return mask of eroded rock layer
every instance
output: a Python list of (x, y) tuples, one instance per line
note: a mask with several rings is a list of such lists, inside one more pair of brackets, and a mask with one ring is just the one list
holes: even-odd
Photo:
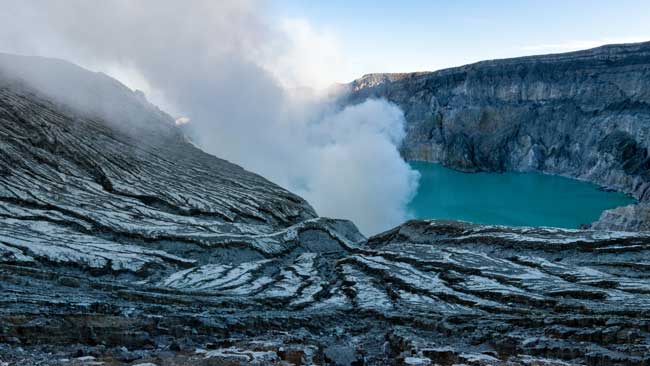
[[(167, 116), (115, 82), (107, 91), (128, 105), (120, 123), (112, 123), (110, 110), (82, 109), (6, 75), (0, 83), (0, 317), (0, 361), (15, 365), (310, 365), (429, 365), (648, 365), (650, 359), (650, 234), (497, 227), (456, 222), (414, 221), (366, 240), (350, 221), (320, 218), (304, 200), (237, 166), (204, 153), (185, 140)], [(84, 79), (104, 76), (87, 73)]]
[[(625, 45), (614, 45), (571, 53), (488, 61), (440, 71), (408, 74), (370, 74), (350, 84), (349, 102), (356, 103), (371, 97), (384, 98), (399, 105), (404, 111), (407, 123), (407, 135), (402, 147), (402, 154), (406, 159), (439, 162), (449, 167), (465, 171), (536, 171), (573, 177), (630, 194), (642, 201), (650, 201), (650, 42)], [(650, 220), (646, 203), (644, 208), (621, 211), (603, 216), (597, 226), (618, 230), (633, 230), (646, 229)]]
[(140, 271), (95, 273), (62, 264), (41, 261), (2, 263), (2, 340), (38, 350), (37, 344), (55, 344), (65, 358), (71, 353), (94, 354), (100, 359), (113, 360), (125, 347), (138, 358), (164, 363), (175, 357), (201, 360), (233, 358), (253, 361), (253, 356), (233, 356), (264, 350), (275, 362), (347, 364), (366, 355), (369, 365), (394, 364), (417, 358), (447, 365), (464, 363), (477, 365), (526, 364), (527, 357), (540, 364), (645, 365), (650, 361), (650, 264), (647, 259), (650, 248), (650, 237), (635, 234), (478, 226), (456, 222), (414, 221), (363, 242), (353, 226), (345, 222), (318, 219), (309, 221), (309, 229), (296, 231), (294, 251), (270, 258), (228, 263), (215, 261), (205, 264), (178, 263), (175, 269), (161, 268), (144, 273)]

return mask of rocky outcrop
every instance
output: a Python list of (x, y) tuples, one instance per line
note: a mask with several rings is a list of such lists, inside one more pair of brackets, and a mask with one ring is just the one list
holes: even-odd
[(599, 219), (591, 225), (591, 228), (598, 230), (611, 230), (634, 231), (650, 231), (650, 203), (647, 202), (643, 202), (635, 205), (630, 205), (604, 211)]
[[(606, 46), (586, 51), (481, 62), (465, 66), (428, 73), (400, 74), (371, 74), (351, 83), (347, 103), (356, 103), (371, 97), (384, 98), (399, 105), (404, 111), (407, 123), (407, 135), (401, 150), (405, 159), (437, 162), (462, 171), (535, 171), (572, 177), (627, 193), (642, 201), (650, 201), (650, 43)], [(640, 229), (644, 225), (632, 225), (632, 221), (642, 223), (641, 217), (628, 217), (626, 226), (612, 224), (612, 228)]]
[[(119, 84), (112, 83), (134, 114), (117, 124), (93, 108), (70, 104), (5, 73), (0, 85), (0, 337), (0, 364), (23, 365), (196, 365), (455, 365), (647, 365), (650, 361), (650, 262), (650, 235), (634, 233), (483, 226), (459, 222), (413, 221), (367, 240), (350, 221), (320, 218), (305, 201), (251, 172), (204, 153), (188, 142), (165, 115)], [(46, 60), (32, 60), (56, 69)], [(83, 79), (104, 76), (87, 73)]]

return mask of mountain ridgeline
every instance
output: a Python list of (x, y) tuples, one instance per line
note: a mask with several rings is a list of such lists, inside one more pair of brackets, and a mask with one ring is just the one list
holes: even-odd
[(650, 42), (637, 44), (609, 45), (585, 51), (480, 62), (473, 64), (439, 71), (404, 74), (370, 74), (350, 83), (346, 103), (357, 103), (369, 98), (384, 98), (403, 108), (407, 124), (407, 134), (400, 151), (405, 159), (437, 162), (455, 169), (472, 172), (534, 171), (571, 177), (595, 183), (607, 188), (627, 193), (640, 200), (642, 204), (606, 211), (592, 227), (622, 230), (650, 230), (650, 205), (643, 203), (650, 200)]

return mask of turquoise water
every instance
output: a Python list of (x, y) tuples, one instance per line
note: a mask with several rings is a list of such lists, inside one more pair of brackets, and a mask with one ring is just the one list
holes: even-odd
[(449, 169), (437, 164), (418, 162), (412, 162), (409, 164), (421, 174), (420, 186), (416, 195), (409, 205), (409, 209), (416, 218), (427, 219), (455, 219), (487, 224), (522, 226), (549, 226), (569, 228), (576, 228), (581, 224), (596, 221), (604, 210), (634, 203), (633, 199), (621, 193), (602, 191), (595, 185), (567, 178), (536, 173), (464, 173)]

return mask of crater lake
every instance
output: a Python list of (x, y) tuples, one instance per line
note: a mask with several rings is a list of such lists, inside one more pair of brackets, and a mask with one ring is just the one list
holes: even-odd
[(598, 219), (604, 210), (635, 203), (634, 199), (622, 193), (602, 190), (596, 185), (573, 179), (558, 176), (524, 172), (490, 173), (485, 172), (473, 173), (466, 173), (447, 168), (439, 164), (423, 162), (409, 162), (411, 166), (421, 174), (420, 184), (416, 194), (410, 202), (408, 207), (411, 214), (417, 219), (452, 219), (487, 224), (518, 226), (547, 226), (576, 229), (582, 224), (588, 224)]

